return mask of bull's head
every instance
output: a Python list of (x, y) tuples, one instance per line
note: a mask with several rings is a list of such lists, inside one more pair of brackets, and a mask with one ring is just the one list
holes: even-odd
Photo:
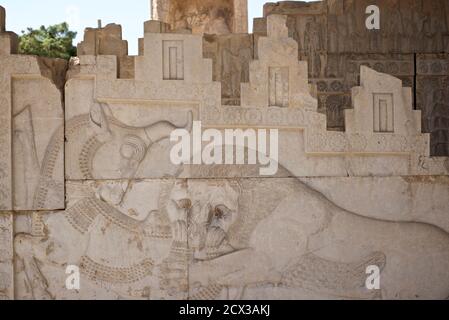
[[(139, 169), (150, 150), (153, 145), (165, 139), (169, 138), (172, 132), (177, 129), (187, 129), (190, 133), (193, 122), (193, 116), (192, 112), (188, 112), (187, 121), (183, 126), (179, 127), (170, 122), (162, 120), (144, 127), (133, 127), (125, 124), (115, 118), (107, 105), (103, 104), (97, 104), (92, 109), (90, 115), (91, 123), (94, 130), (96, 139), (102, 144), (96, 151), (93, 160), (93, 169), (96, 177), (107, 179), (122, 179), (126, 181), (135, 179)], [(113, 204), (118, 204), (122, 202), (128, 188), (128, 182), (122, 184), (118, 184), (113, 187), (106, 188), (101, 191), (101, 197), (105, 200)]]

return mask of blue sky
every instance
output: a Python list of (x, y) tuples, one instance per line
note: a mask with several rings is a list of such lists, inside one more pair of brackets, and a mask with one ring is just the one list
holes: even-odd
[[(76, 42), (82, 41), (83, 31), (85, 27), (96, 27), (98, 19), (102, 19), (103, 25), (114, 22), (122, 25), (124, 38), (129, 41), (129, 48), (130, 54), (137, 54), (137, 39), (143, 36), (143, 22), (150, 19), (150, 0), (130, 0), (126, 1), (120, 0), (0, 0), (0, 5), (6, 8), (7, 12), (7, 29), (15, 32), (19, 34), (28, 27), (36, 28), (42, 25), (49, 25), (66, 21), (70, 23), (72, 29), (79, 32)], [(255, 17), (262, 16), (264, 3), (271, 0), (248, 0), (250, 21)], [(252, 21), (249, 26), (252, 27)]]

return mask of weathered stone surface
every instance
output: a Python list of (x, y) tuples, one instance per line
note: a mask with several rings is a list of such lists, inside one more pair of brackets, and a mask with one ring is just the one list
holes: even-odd
[(0, 282), (0, 300), (14, 300), (14, 269), (13, 265), (14, 263), (13, 238), (13, 218), (12, 213), (8, 212), (0, 212)]
[(254, 56), (254, 41), (252, 35), (245, 35), (205, 35), (203, 45), (203, 51), (204, 57), (212, 59), (213, 63), (213, 81), (221, 81), (222, 91), (222, 105), (232, 105), (237, 106), (241, 104), (241, 84), (249, 81), (249, 65)]
[(0, 7), (0, 32), (5, 32), (6, 30), (6, 14), (5, 7), (4, 9), (1, 5)]
[[(443, 299), (447, 296), (448, 280), (447, 276), (440, 277), (449, 263), (448, 256), (449, 234), (427, 224), (409, 223), (393, 214), (386, 220), (371, 218), (337, 205), (307, 183), (293, 179), (240, 180), (234, 188), (232, 181), (215, 182), (213, 186), (207, 181), (188, 181), (188, 191), (194, 197), (192, 203), (198, 203), (192, 212), (200, 212), (204, 208), (216, 208), (213, 214), (193, 214), (192, 229), (204, 228), (200, 240), (191, 235), (190, 242), (196, 259), (189, 268), (190, 297), (194, 299), (352, 299), (422, 299), (428, 298)], [(366, 268), (369, 264), (379, 266), (384, 283), (382, 291), (365, 290)], [(432, 276), (429, 272), (420, 273), (420, 266), (431, 267), (422, 259), (424, 256), (435, 262)], [(368, 178), (366, 187), (371, 188), (377, 183)], [(238, 198), (239, 207), (231, 206), (234, 198)], [(208, 198), (203, 193), (222, 195)], [(310, 179), (319, 186), (321, 182)], [(393, 242), (386, 239), (397, 238)]]
[(169, 23), (174, 30), (189, 29), (194, 33), (205, 34), (248, 33), (248, 9), (247, 0), (207, 0), (203, 1), (187, 0), (151, 0), (152, 10), (152, 19)]
[(0, 35), (0, 55), (6, 55), (13, 54), (17, 53), (18, 49), (18, 36), (15, 34), (11, 32), (1, 32)]
[[(274, 14), (288, 14), (287, 24), (289, 29), (289, 35), (297, 41), (300, 59), (308, 60), (310, 80), (318, 86), (319, 111), (327, 114), (329, 129), (340, 131), (345, 130), (343, 111), (352, 107), (349, 89), (356, 85), (359, 74), (360, 64), (369, 66), (375, 70), (396, 76), (403, 80), (405, 86), (414, 88), (414, 96), (420, 97), (426, 94), (421, 92), (419, 87), (415, 88), (415, 77), (421, 78), (419, 72), (414, 70), (414, 53), (438, 54), (442, 52), (448, 52), (449, 26), (449, 6), (446, 1), (406, 0), (402, 1), (392, 0), (363, 1), (343, 0), (329, 0), (311, 3), (286, 1), (275, 3), (269, 3), (264, 6), (264, 17)], [(432, 145), (431, 154), (437, 156), (449, 155), (449, 151), (445, 148), (444, 137), (447, 126), (435, 128), (425, 125), (425, 131), (431, 133)], [(381, 14), (381, 30), (369, 31), (365, 26), (365, 10), (370, 4), (379, 6)], [(255, 34), (264, 34), (266, 18), (255, 20)], [(435, 80), (433, 88), (439, 91), (445, 91), (444, 84)], [(430, 121), (423, 118), (423, 123)], [(430, 106), (422, 108), (430, 110)]]
[(449, 54), (433, 55), (419, 55), (417, 62), (418, 69), (417, 84), (417, 92), (418, 96), (417, 103), (417, 108), (423, 111), (423, 131), (431, 133), (431, 154), (438, 156), (445, 156), (449, 155)]
[[(264, 15), (277, 14), (284, 14), (289, 15), (291, 22), (290, 26), (292, 35), (300, 44), (300, 48), (307, 51), (309, 41), (307, 39), (309, 32), (315, 32), (321, 37), (313, 37), (311, 40), (321, 45), (315, 47), (316, 51), (324, 50), (330, 53), (393, 53), (440, 52), (446, 49), (445, 40), (449, 32), (447, 21), (447, 1), (401, 0), (377, 0), (373, 1), (363, 0), (358, 1), (350, 0), (329, 0), (327, 1), (309, 3), (288, 1), (266, 4), (264, 8)], [(380, 9), (381, 15), (381, 30), (371, 31), (365, 27), (366, 9), (370, 5), (377, 5)]]
[(79, 56), (86, 55), (113, 55), (117, 57), (118, 63), (117, 70), (118, 68), (118, 77), (124, 79), (132, 79), (134, 76), (134, 57), (128, 55), (128, 43), (126, 40), (122, 40), (122, 26), (115, 24), (109, 24), (103, 28), (86, 28), (84, 35), (84, 41), (78, 44), (77, 52)]
[[(31, 216), (28, 229), (15, 236), (16, 251), (24, 267), (16, 270), (16, 280), (27, 282), (27, 286), (19, 286), (16, 295), (18, 299), (32, 298), (39, 299), (174, 299), (187, 298), (187, 280), (185, 274), (184, 288), (176, 291), (167, 290), (163, 281), (167, 271), (164, 267), (176, 253), (172, 239), (172, 229), (166, 209), (171, 205), (169, 199), (172, 181), (166, 180), (154, 180), (137, 182), (118, 182), (111, 181), (71, 182), (67, 183), (68, 198), (67, 211)], [(65, 269), (67, 265), (79, 266), (81, 274), (81, 290), (71, 291), (64, 288), (66, 276)], [(182, 277), (180, 272), (178, 284), (181, 288)], [(38, 265), (34, 264), (36, 260), (42, 261)], [(27, 279), (35, 279), (31, 284)], [(42, 239), (45, 230), (46, 240)]]
[[(35, 279), (29, 286), (31, 293), (19, 285), (16, 298), (36, 298), (85, 299), (100, 298), (167, 299), (264, 298), (268, 299), (293, 298), (345, 298), (444, 299), (449, 285), (447, 277), (449, 236), (447, 209), (448, 182), (446, 178), (423, 180), (417, 177), (407, 179), (397, 178), (258, 179), (206, 180), (157, 180), (133, 182), (68, 182), (69, 202), (65, 212), (30, 217), (30, 229), (15, 236), (15, 246), (24, 267), (16, 270), (15, 278), (26, 281), (23, 272)], [(64, 271), (67, 264), (79, 265), (81, 269), (81, 291), (71, 291), (60, 288), (66, 277)], [(382, 291), (369, 291), (364, 286), (366, 278), (365, 270), (369, 264), (381, 267), (384, 284)], [(45, 242), (39, 234), (39, 228), (47, 230)], [(431, 208), (425, 205), (429, 195), (433, 195)], [(362, 197), (351, 192), (356, 184)], [(36, 258), (42, 262), (37, 266), (31, 265)]]
[(357, 86), (360, 78), (360, 70), (361, 66), (367, 66), (379, 72), (387, 73), (401, 79), (404, 87), (409, 87), (415, 90), (414, 85), (414, 77), (415, 73), (414, 64), (414, 55), (384, 54), (328, 54), (326, 58), (326, 68), (323, 70), (324, 74), (310, 80), (317, 86), (317, 90), (320, 112), (327, 113), (328, 129), (343, 131), (345, 127), (343, 114), (344, 110), (352, 108), (352, 101), (350, 91), (352, 87)]
[[(80, 55), (68, 63), (29, 56), (12, 55), (10, 46), (0, 57), (0, 147), (0, 211), (0, 243), (0, 298), (17, 299), (430, 299), (446, 299), (449, 294), (449, 158), (430, 156), (430, 134), (421, 131), (427, 125), (438, 134), (438, 144), (431, 146), (441, 152), (445, 147), (444, 91), (439, 90), (446, 82), (446, 56), (405, 54), (387, 53), (330, 53), (326, 33), (319, 31), (326, 23), (329, 7), (353, 3), (338, 0), (311, 4), (286, 3), (266, 6), (266, 18), (257, 20), (256, 34), (200, 35), (157, 21), (146, 22), (138, 57), (127, 56), (119, 25), (87, 31)], [(178, 127), (199, 135), (212, 128), (222, 136), (226, 129), (249, 130), (278, 130), (278, 157), (271, 158), (279, 168), (273, 176), (261, 176), (261, 165), (175, 165), (170, 159), (173, 143), (168, 137)], [(380, 290), (367, 290), (366, 283), (368, 266), (380, 268)], [(80, 290), (67, 289), (67, 266), (80, 268)], [(420, 110), (414, 108), (413, 91), (416, 73), (417, 103)], [(253, 150), (244, 145), (245, 160)], [(202, 130), (198, 130), (193, 121), (201, 120)], [(197, 144), (191, 154), (194, 159), (199, 153)], [(210, 3), (188, 1), (185, 6)], [(270, 137), (267, 150), (276, 145)], [(421, 114), (430, 123), (422, 125)], [(289, 16), (275, 14), (277, 10)]]
[(346, 132), (351, 133), (367, 133), (371, 134), (382, 133), (392, 133), (407, 136), (417, 135), (421, 134), (421, 111), (412, 111), (412, 93), (410, 88), (403, 88), (402, 81), (394, 77), (379, 73), (367, 67), (361, 67), (360, 87), (353, 87), (353, 91), (354, 109), (345, 111)]
[[(17, 55), (11, 54), (15, 51), (8, 47), (8, 51), (0, 53), (0, 103), (1, 113), (0, 146), (2, 150), (0, 158), (0, 210), (52, 210), (64, 208), (64, 160), (62, 156), (64, 137), (63, 105), (62, 100), (67, 62), (60, 60), (54, 60), (30, 56)], [(17, 36), (11, 33), (0, 33), (0, 40), (9, 39), (10, 43), (14, 42)]]
[(286, 16), (272, 15), (267, 18), (268, 33), (266, 37), (262, 37), (258, 39), (258, 59), (250, 62), (250, 78), (249, 83), (242, 84), (242, 107), (255, 107), (301, 108), (307, 110), (316, 110), (317, 106), (317, 101), (313, 99), (309, 92), (309, 85), (307, 81), (307, 63), (298, 61), (297, 53), (297, 43), (292, 39), (288, 38), (288, 30), (286, 26)]
[(126, 56), (128, 53), (128, 44), (126, 40), (122, 40), (122, 29), (120, 25), (114, 24), (110, 24), (102, 28), (86, 28), (84, 35), (84, 40), (78, 46), (78, 55), (107, 55)]
[[(125, 81), (117, 78), (117, 60), (110, 56), (81, 56), (75, 73), (69, 73), (69, 80), (66, 87), (66, 119), (67, 123), (66, 176), (70, 179), (88, 179), (147, 178), (172, 176), (175, 169), (169, 158), (170, 143), (168, 138), (175, 127), (191, 127), (193, 118), (199, 118), (199, 110), (206, 107), (220, 105), (220, 87), (218, 82), (212, 81), (212, 62), (202, 57), (202, 36), (196, 35), (146, 32), (144, 43), (144, 55), (135, 58), (135, 79)], [(139, 150), (130, 163), (124, 163), (122, 148), (130, 145)]]

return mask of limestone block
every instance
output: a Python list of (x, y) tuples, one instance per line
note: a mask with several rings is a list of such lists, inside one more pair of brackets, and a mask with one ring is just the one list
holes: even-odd
[(103, 28), (88, 28), (85, 30), (84, 39), (78, 46), (78, 55), (115, 55), (120, 57), (128, 55), (128, 44), (126, 40), (122, 40), (122, 29), (121, 25), (113, 24), (109, 24)]
[(195, 34), (215, 34), (244, 33), (248, 33), (248, 7), (247, 0), (209, 0), (203, 1), (157, 0), (151, 0), (152, 20), (158, 20), (170, 24), (173, 30), (190, 29)]
[(0, 6), (0, 55), (7, 55), (17, 53), (18, 49), (18, 37), (15, 33), (6, 31), (6, 11), (4, 7)]
[[(264, 7), (264, 18), (255, 20), (254, 34), (258, 36), (266, 30), (266, 17), (275, 14), (288, 15), (287, 24), (290, 36), (297, 41), (300, 60), (308, 60), (310, 81), (318, 86), (319, 111), (328, 115), (328, 129), (343, 131), (345, 126), (343, 112), (352, 107), (350, 88), (357, 85), (358, 71), (361, 63), (374, 69), (379, 72), (387, 73), (401, 79), (406, 87), (413, 87), (413, 97), (421, 97), (420, 88), (414, 88), (415, 78), (418, 74), (414, 70), (414, 53), (437, 54), (448, 51), (449, 27), (447, 20), (449, 10), (447, 4), (443, 1), (403, 0), (405, 1), (379, 0), (375, 2), (381, 12), (381, 30), (367, 30), (365, 23), (366, 16), (365, 11), (368, 5), (372, 5), (373, 1), (330, 0), (310, 3), (286, 1), (275, 3), (267, 3)], [(431, 155), (442, 156), (449, 154), (445, 145), (447, 126), (440, 130), (432, 131), (429, 126), (429, 119), (423, 119), (423, 125), (426, 132), (433, 133), (431, 137)], [(424, 104), (417, 100), (416, 104)], [(432, 87), (439, 86), (436, 82)]]
[(250, 62), (250, 82), (242, 84), (242, 107), (255, 107), (302, 108), (310, 110), (317, 110), (317, 101), (310, 94), (307, 73), (307, 62), (298, 61), (297, 49), (299, 45), (292, 39), (288, 37), (285, 16), (272, 15), (268, 17), (268, 37), (260, 37), (258, 40), (258, 60)]
[(435, 55), (427, 54), (429, 55), (419, 55), (417, 65), (418, 65), (417, 88), (417, 108), (422, 111), (423, 117), (422, 121), (423, 125), (423, 131), (431, 134), (431, 154), (437, 156), (445, 156), (449, 155), (449, 54)]
[[(352, 212), (356, 212), (365, 217), (384, 220), (418, 222), (438, 226), (448, 233), (449, 229), (449, 220), (447, 216), (448, 205), (447, 201), (449, 190), (449, 181), (447, 176), (422, 177), (418, 176), (411, 176), (407, 177), (368, 177), (338, 178), (306, 178), (301, 180), (322, 193), (329, 199), (339, 206), (347, 209)], [(350, 192), (351, 188), (360, 192)]]
[[(384, 0), (373, 1), (363, 0), (359, 1), (331, 0), (311, 3), (289, 1), (277, 3), (269, 3), (264, 6), (264, 16), (275, 14), (289, 15), (291, 22), (291, 34), (301, 45), (309, 31), (320, 35), (321, 39), (315, 38), (313, 42), (323, 45), (322, 49), (332, 53), (411, 53), (442, 52), (445, 48), (445, 36), (449, 31), (446, 21), (447, 17), (447, 4), (443, 1), (406, 0), (402, 1)], [(365, 25), (366, 16), (365, 11), (368, 6), (373, 4), (377, 5), (382, 13), (381, 22), (381, 29), (373, 31), (367, 29)], [(299, 46), (307, 51), (306, 46)]]
[(0, 8), (0, 33), (6, 31), (6, 14), (5, 7), (4, 9), (1, 5)]
[(17, 53), (18, 49), (18, 37), (15, 33), (9, 32), (2, 32), (4, 33), (0, 33), (0, 55), (6, 55), (13, 54)]
[(116, 66), (111, 68), (117, 73), (111, 76), (115, 79), (117, 75), (119, 79), (130, 79), (134, 78), (135, 64), (134, 57), (128, 55), (128, 42), (122, 39), (122, 29), (121, 25), (113, 24), (109, 24), (103, 28), (86, 28), (84, 35), (84, 41), (78, 44), (78, 56), (92, 56), (105, 55), (116, 56)]
[[(152, 178), (170, 176), (177, 170), (169, 159), (171, 144), (168, 140), (173, 129), (191, 126), (193, 119), (198, 119), (200, 111), (207, 108), (214, 108), (220, 105), (220, 85), (212, 80), (212, 60), (202, 58), (202, 36), (168, 33), (145, 33), (145, 46), (144, 55), (135, 58), (135, 77), (127, 80), (117, 79), (117, 58), (112, 56), (81, 56), (78, 64), (71, 66), (66, 87), (66, 117), (67, 125), (66, 174), (69, 179), (88, 179)], [(124, 172), (121, 147), (131, 144), (139, 148), (138, 159), (134, 159), (135, 172)], [(128, 141), (131, 136), (136, 137), (137, 145)], [(97, 112), (92, 119), (92, 112)], [(152, 142), (149, 138), (157, 139)]]
[[(328, 54), (325, 60), (325, 65), (324, 74), (318, 77), (309, 79), (315, 86), (316, 84), (320, 112), (326, 113), (328, 122), (328, 129), (333, 130), (343, 131), (345, 127), (344, 116), (344, 109), (352, 109), (352, 101), (350, 92), (353, 87), (358, 86), (360, 75), (360, 67), (365, 66), (369, 67), (379, 72), (387, 73), (402, 80), (404, 87), (411, 87), (415, 92), (414, 83), (414, 55), (396, 54)], [(302, 59), (307, 59), (307, 56), (303, 56)]]
[(235, 33), (239, 33), (244, 34), (249, 32), (248, 29), (248, 0), (234, 0), (234, 21), (233, 32)]
[[(60, 72), (66, 65), (65, 61), (53, 61), (53, 65), (49, 60), (30, 56), (21, 56), (9, 55), (0, 57), (0, 64), (2, 72), (2, 94), (0, 99), (2, 108), (2, 130), (1, 135), (2, 149), (2, 203), (1, 207), (5, 210), (55, 210), (64, 208), (64, 161), (63, 157), (64, 127)], [(45, 91), (45, 98), (41, 95)]]
[(409, 136), (421, 133), (421, 115), (419, 111), (414, 111), (412, 104), (412, 93), (410, 88), (403, 88), (402, 81), (394, 77), (384, 74), (379, 73), (367, 67), (361, 66), (361, 74), (360, 87), (353, 88), (353, 92), (354, 110), (346, 110), (346, 131), (349, 133), (392, 133)]
[(298, 42), (298, 53), (302, 60), (307, 59), (309, 63), (309, 73), (312, 78), (322, 76), (326, 62), (327, 44), (327, 20), (325, 2), (315, 2), (311, 3), (299, 2), (282, 2), (277, 4), (267, 3), (264, 7), (264, 18), (273, 15), (287, 15), (288, 35)]
[(253, 34), (260, 34), (264, 36), (268, 35), (267, 34), (267, 23), (265, 18), (254, 18), (253, 21)]
[(124, 57), (119, 57), (118, 62), (118, 67), (119, 73), (118, 77), (121, 79), (133, 79), (135, 75), (135, 57), (129, 56), (122, 56)]
[(234, 34), (230, 35), (205, 35), (203, 42), (203, 57), (212, 59), (213, 63), (213, 81), (221, 81), (222, 93), (222, 105), (232, 105), (236, 106), (241, 104), (240, 98), (241, 96), (241, 83), (249, 82), (249, 65), (254, 56), (254, 43), (252, 35)]
[(149, 20), (144, 23), (144, 33), (166, 33), (170, 31), (170, 25), (166, 23), (159, 21), (153, 20)]
[[(203, 58), (202, 51), (217, 52), (215, 39), (237, 39), (237, 35), (216, 37), (202, 45), (200, 36), (171, 33), (145, 33), (145, 55), (136, 58), (136, 77), (131, 81), (124, 81), (116, 78), (116, 58), (111, 56), (82, 56), (75, 72), (70, 74), (66, 92), (66, 120), (71, 129), (67, 129), (66, 172), (68, 179), (137, 179), (171, 177), (177, 176), (179, 168), (171, 164), (169, 157), (171, 145), (167, 140), (169, 133), (159, 143), (152, 143), (144, 138), (147, 129), (167, 120), (171, 128), (185, 126), (190, 110), (194, 119), (200, 119), (206, 128), (239, 128), (246, 129), (250, 126), (280, 129), (279, 164), (287, 169), (287, 173), (279, 172), (277, 176), (348, 176), (438, 174), (447, 172), (443, 161), (428, 158), (428, 136), (421, 136), (417, 112), (413, 112), (410, 92), (403, 88), (400, 80), (389, 77), (383, 83), (391, 83), (384, 92), (376, 77), (362, 77), (362, 84), (371, 92), (389, 94), (399, 97), (390, 103), (399, 110), (394, 119), (399, 123), (396, 131), (374, 133), (374, 107), (365, 103), (375, 103), (370, 99), (357, 102), (361, 108), (372, 108), (372, 117), (363, 112), (358, 113), (371, 127), (371, 132), (364, 124), (347, 132), (326, 132), (326, 116), (317, 112), (317, 101), (311, 96), (308, 82), (307, 63), (298, 61), (296, 55), (296, 43), (286, 36), (285, 17), (271, 15), (267, 20), (271, 25), (270, 37), (259, 37), (259, 59), (250, 63), (250, 84), (243, 84), (243, 100), (249, 103), (241, 107), (220, 105), (219, 85), (211, 80), (211, 60)], [(225, 168), (214, 170), (199, 166), (182, 177), (256, 177), (258, 172), (253, 168)], [(124, 160), (121, 148), (128, 145), (128, 135), (138, 136), (142, 150), (148, 151), (131, 165)], [(245, 87), (251, 95), (245, 95)], [(284, 36), (278, 37), (277, 32)]]
[(0, 147), (2, 151), (0, 155), (0, 210), (12, 210), (12, 156), (11, 116), (11, 96), (6, 94), (10, 92), (10, 85), (8, 77), (2, 74), (1, 82), (0, 99)]
[(167, 34), (146, 33), (144, 49), (145, 56), (136, 58), (136, 79), (157, 82), (166, 82), (177, 81), (181, 84), (186, 83), (212, 83), (212, 60), (202, 58), (202, 37), (197, 35), (175, 34)]

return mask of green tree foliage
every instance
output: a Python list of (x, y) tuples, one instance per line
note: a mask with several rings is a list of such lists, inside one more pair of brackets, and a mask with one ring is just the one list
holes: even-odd
[(60, 24), (54, 25), (48, 27), (42, 26), (38, 29), (28, 28), (26, 32), (22, 30), (22, 35), (20, 36), (19, 53), (54, 58), (71, 59), (69, 58), (76, 55), (76, 49), (73, 45), (73, 41), (77, 33), (69, 30), (68, 24), (64, 22)]

